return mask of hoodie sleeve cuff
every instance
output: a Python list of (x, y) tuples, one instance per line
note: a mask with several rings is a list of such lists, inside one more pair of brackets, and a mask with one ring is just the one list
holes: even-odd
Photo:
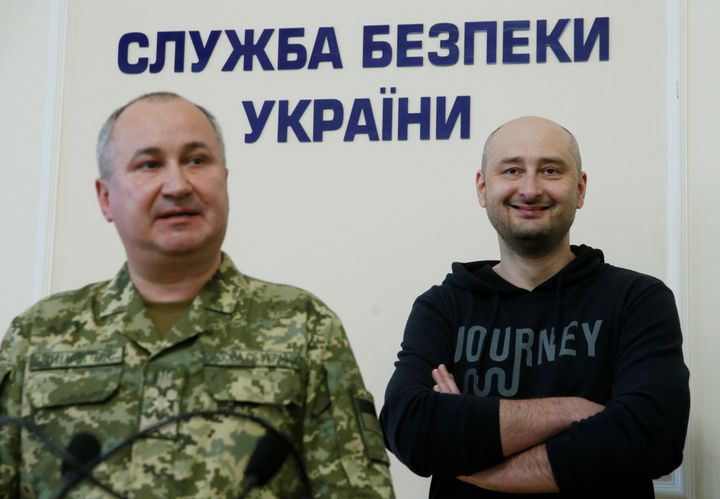
[(465, 401), (460, 422), (459, 420), (461, 434), (466, 435), (463, 442), (465, 459), (462, 461), (468, 465), (468, 469), (461, 473), (472, 473), (490, 467), (499, 463), (504, 459), (499, 428), (499, 399), (470, 396), (465, 396)]

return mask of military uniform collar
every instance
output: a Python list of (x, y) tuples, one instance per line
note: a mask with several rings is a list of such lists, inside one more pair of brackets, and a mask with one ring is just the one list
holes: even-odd
[(229, 257), (223, 253), (221, 264), (211, 279), (205, 284), (187, 312), (180, 318), (167, 337), (161, 339), (157, 334), (154, 326), (145, 313), (145, 309), (141, 296), (130, 278), (127, 262), (112, 280), (107, 283), (95, 302), (95, 315), (101, 320), (113, 323), (112, 328), (154, 355), (174, 345), (198, 335), (213, 330), (213, 316), (220, 318), (231, 314), (243, 303), (247, 288), (246, 278), (238, 271)]
[(212, 278), (204, 285), (195, 301), (200, 300), (200, 305), (206, 309), (229, 314), (234, 312), (239, 303), (239, 297), (245, 296), (247, 289), (247, 281), (244, 275), (238, 271), (234, 264), (228, 255), (222, 252), (222, 260), (218, 269)]
[[(229, 256), (223, 252), (221, 263), (214, 275), (203, 287), (193, 303), (194, 308), (199, 299), (202, 308), (227, 314), (231, 314), (238, 304), (237, 297), (242, 296), (247, 288), (246, 276), (239, 272)], [(127, 312), (133, 302), (141, 298), (130, 277), (127, 263), (125, 263), (113, 279), (109, 281), (99, 296), (96, 303), (96, 317), (105, 318), (116, 313)]]

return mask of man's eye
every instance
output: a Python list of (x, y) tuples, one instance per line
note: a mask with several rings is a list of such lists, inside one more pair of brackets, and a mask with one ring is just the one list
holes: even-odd
[(188, 163), (195, 165), (198, 165), (203, 164), (207, 162), (204, 156), (192, 156), (188, 158)]
[(515, 175), (519, 173), (519, 169), (517, 168), (509, 168), (504, 171), (504, 173), (507, 175)]
[(137, 168), (144, 170), (150, 170), (157, 169), (160, 165), (160, 163), (156, 161), (146, 161), (139, 164)]
[(554, 167), (549, 167), (551, 168), (545, 168), (544, 172), (545, 172), (546, 175), (550, 175), (551, 176), (556, 175), (560, 173), (560, 171), (559, 169)]

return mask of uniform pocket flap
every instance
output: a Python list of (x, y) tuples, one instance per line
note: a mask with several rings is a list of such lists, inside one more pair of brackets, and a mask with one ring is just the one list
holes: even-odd
[(122, 348), (87, 351), (35, 352), (29, 357), (29, 370), (25, 392), (33, 408), (45, 408), (77, 404), (101, 402), (107, 399), (117, 391), (121, 380), (123, 352)]
[(40, 370), (59, 369), (113, 365), (117, 365), (122, 363), (123, 355), (123, 347), (80, 351), (53, 351), (35, 352), (31, 354), (29, 361), (29, 366), (31, 371)]
[(272, 350), (229, 350), (225, 351), (207, 351), (204, 353), (205, 359), (205, 365), (209, 366), (232, 367), (276, 367), (299, 370), (301, 365), (300, 359), (297, 353), (288, 351)]
[(206, 353), (204, 373), (206, 387), (217, 402), (239, 402), (265, 404), (285, 405), (298, 401), (301, 392), (300, 365), (298, 356), (294, 352), (272, 351), (246, 351)]

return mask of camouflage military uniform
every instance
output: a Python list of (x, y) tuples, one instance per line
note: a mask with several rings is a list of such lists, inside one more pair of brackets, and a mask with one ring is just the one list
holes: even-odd
[[(161, 340), (144, 311), (144, 307), (125, 266), (113, 280), (47, 298), (13, 321), (0, 349), (0, 411), (3, 415), (29, 417), (63, 449), (77, 432), (90, 432), (102, 443), (103, 453), (146, 426), (185, 412), (203, 410), (232, 410), (261, 417), (290, 438), (303, 455), (313, 488), (313, 496), (338, 498), (393, 497), (386, 452), (369, 393), (365, 389), (340, 321), (313, 295), (296, 288), (269, 283), (241, 275), (226, 255), (221, 266), (167, 336)], [(113, 456), (93, 470), (98, 479), (126, 497), (221, 498), (238, 496), (247, 459), (265, 430), (257, 424), (234, 416), (200, 417), (165, 426)], [(35, 437), (6, 426), (0, 430), (0, 497), (51, 498), (62, 488), (61, 459), (44, 449)], [(248, 497), (263, 498), (299, 497), (301, 486), (296, 465), (289, 457), (274, 480)], [(109, 497), (96, 486), (83, 482), (69, 496), (86, 498)]]

